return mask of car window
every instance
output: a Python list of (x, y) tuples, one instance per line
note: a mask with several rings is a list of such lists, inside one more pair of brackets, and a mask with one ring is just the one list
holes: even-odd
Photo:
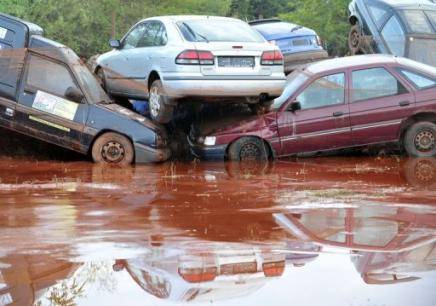
[(148, 23), (142, 23), (132, 30), (126, 37), (123, 42), (123, 49), (129, 49), (136, 48), (138, 44), (138, 43), (143, 36), (147, 28)]
[(429, 77), (407, 70), (403, 69), (399, 69), (399, 70), (403, 76), (409, 80), (416, 88), (420, 89), (424, 89), (436, 86), (436, 79), (433, 79)]
[(436, 31), (436, 11), (426, 11), (426, 13), (429, 19), (433, 26), (435, 31)]
[(368, 5), (368, 8), (373, 20), (378, 28), (379, 29), (381, 29), (388, 16), (390, 13), (389, 11), (385, 9), (378, 6), (372, 5)]
[(156, 46), (156, 38), (161, 29), (161, 24), (158, 22), (151, 22), (147, 24), (147, 27), (142, 36), (139, 40), (137, 44), (138, 49), (139, 48)]
[(386, 24), (383, 29), (381, 33), (389, 48), (392, 54), (399, 56), (404, 56), (406, 39), (404, 31), (397, 17), (393, 15)]
[(326, 76), (316, 80), (308, 87), (297, 97), (297, 101), (301, 103), (301, 109), (309, 109), (331, 105), (341, 104), (345, 102), (345, 75), (346, 74), (342, 73)]
[(30, 58), (28, 71), (27, 80), (26, 84), (29, 86), (63, 97), (66, 91), (69, 87), (77, 87), (75, 83), (73, 78), (67, 68), (62, 65), (55, 63), (37, 56), (31, 56)]
[(433, 30), (426, 16), (423, 11), (415, 10), (403, 10), (402, 13), (411, 32), (414, 33), (423, 33), (428, 34), (433, 33)]
[(285, 103), (290, 99), (292, 95), (294, 95), (299, 88), (309, 79), (309, 76), (304, 73), (304, 72), (297, 70), (294, 71), (294, 72), (289, 75), (286, 83), (285, 88), (281, 96), (275, 99), (272, 108), (277, 110)]
[(167, 33), (164, 25), (162, 24), (161, 23), (159, 31), (156, 36), (155, 39), (155, 46), (162, 46), (166, 45), (168, 40), (167, 35)]
[(189, 20), (177, 23), (178, 26), (186, 40), (193, 42), (199, 41), (224, 42), (265, 42), (264, 38), (247, 24), (243, 21), (204, 19), (199, 19), (197, 20)]
[(387, 96), (402, 94), (407, 92), (403, 85), (390, 73), (386, 69), (382, 68), (372, 68), (370, 69), (360, 70), (352, 72), (352, 82), (353, 102), (377, 98)]

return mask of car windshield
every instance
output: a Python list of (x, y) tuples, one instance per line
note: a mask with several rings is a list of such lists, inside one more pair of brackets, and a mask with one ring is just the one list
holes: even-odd
[(185, 39), (192, 42), (264, 42), (265, 40), (254, 30), (247, 24), (241, 21), (231, 20), (197, 19), (199, 20), (188, 20), (177, 23)]
[(288, 77), (285, 88), (282, 94), (279, 98), (275, 99), (273, 105), (272, 104), (272, 109), (277, 110), (286, 102), (288, 101), (291, 96), (295, 94), (295, 92), (310, 78), (307, 74), (302, 71), (296, 70)]
[[(412, 33), (427, 34), (431, 34), (435, 33), (435, 30), (424, 12), (425, 11), (417, 10), (403, 10), (401, 14), (403, 18), (408, 26), (410, 32)], [(430, 12), (428, 13), (432, 13), (434, 12)], [(430, 16), (429, 14), (426, 15)]]

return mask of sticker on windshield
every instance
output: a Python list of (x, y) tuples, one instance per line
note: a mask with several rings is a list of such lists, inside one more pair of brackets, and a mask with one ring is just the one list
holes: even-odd
[(7, 32), (8, 30), (4, 28), (0, 27), (0, 39), (4, 39), (6, 38)]
[(32, 107), (38, 110), (46, 112), (72, 121), (75, 117), (78, 108), (78, 104), (64, 99), (38, 90), (34, 101)]

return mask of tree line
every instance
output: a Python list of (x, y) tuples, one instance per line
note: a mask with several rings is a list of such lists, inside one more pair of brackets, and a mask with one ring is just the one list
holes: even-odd
[(208, 0), (88, 0), (0, 0), (0, 12), (10, 14), (36, 23), (44, 28), (46, 36), (63, 43), (73, 49), (82, 56), (88, 57), (108, 50), (107, 40), (113, 36), (119, 38), (136, 22), (143, 18), (162, 15), (185, 14), (196, 14), (230, 16), (236, 17), (246, 21), (256, 19), (276, 17), (314, 29), (322, 38), (325, 42), (331, 55), (344, 55), (347, 51), (346, 43), (348, 30), (347, 15), (347, 7), (349, 0)]

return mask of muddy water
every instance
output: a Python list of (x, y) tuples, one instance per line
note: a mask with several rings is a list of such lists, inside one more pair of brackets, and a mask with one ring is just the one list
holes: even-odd
[(121, 169), (105, 168), (84, 162), (60, 163), (0, 158), (0, 305), (178, 305), (184, 303), (200, 305), (333, 305), (436, 305), (436, 161), (432, 159), (406, 160), (391, 158), (349, 158), (324, 158), (251, 165), (217, 163), (183, 164), (179, 163)]

